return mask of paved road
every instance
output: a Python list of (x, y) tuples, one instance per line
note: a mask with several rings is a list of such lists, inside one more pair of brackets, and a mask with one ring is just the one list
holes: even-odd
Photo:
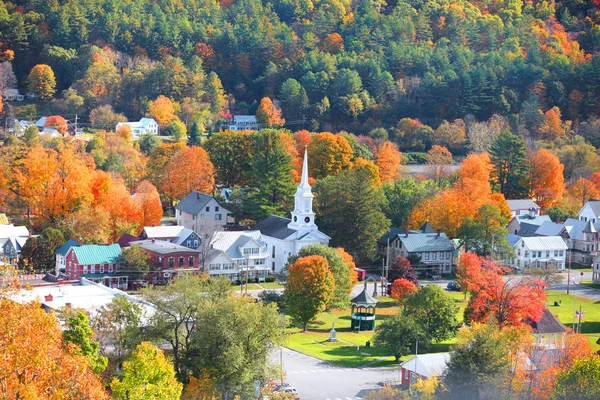
[[(330, 364), (321, 360), (284, 348), (283, 353), (283, 363), (288, 383), (297, 389), (301, 400), (357, 400), (362, 398), (371, 390), (381, 389), (381, 383), (393, 381), (398, 379), (398, 368), (350, 368), (334, 367)], [(278, 350), (271, 356), (274, 362), (279, 362), (280, 354)]]

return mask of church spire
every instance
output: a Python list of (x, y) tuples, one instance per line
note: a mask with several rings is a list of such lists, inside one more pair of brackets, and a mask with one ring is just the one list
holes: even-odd
[(313, 219), (315, 215), (312, 208), (313, 196), (308, 178), (308, 158), (307, 149), (305, 148), (302, 173), (300, 184), (298, 186), (295, 195), (295, 205), (294, 209), (291, 213), (291, 221), (288, 225), (289, 229), (294, 229), (300, 231), (312, 231), (317, 229)]
[(301, 177), (301, 181), (299, 187), (310, 187), (308, 179), (308, 163), (307, 158), (308, 160), (307, 152), (307, 148), (305, 145), (305, 151), (304, 155), (302, 173)]

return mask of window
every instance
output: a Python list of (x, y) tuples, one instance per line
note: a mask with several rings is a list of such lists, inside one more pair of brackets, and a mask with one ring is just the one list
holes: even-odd
[(406, 368), (404, 371), (405, 371), (405, 379), (409, 379), (409, 372)]
[(252, 248), (251, 251), (252, 249), (252, 254), (259, 254), (259, 248)]
[(109, 264), (108, 268), (108, 272), (111, 273), (113, 272), (113, 264)]
[(233, 263), (224, 263), (223, 266), (223, 270), (233, 270), (235, 268), (235, 264)]
[(89, 266), (85, 265), (83, 267), (83, 272), (81, 273), (86, 274), (88, 273), (88, 267)]
[(276, 263), (272, 262), (272, 270), (275, 271), (275, 264)]
[(521, 256), (521, 249), (518, 249), (517, 254), (519, 256)]
[(546, 251), (546, 257), (550, 257), (550, 251)]
[(188, 266), (191, 267), (189, 268), (194, 267), (194, 257), (192, 256), (191, 255), (188, 259)]
[(217, 206), (215, 206), (215, 212), (219, 212), (219, 207)]
[(558, 256), (558, 250), (554, 250), (554, 257)]
[(215, 214), (215, 220), (221, 221), (222, 219), (222, 214)]
[(198, 240), (194, 240), (193, 243), (193, 247), (196, 248), (199, 246), (199, 242)]
[(517, 259), (517, 267), (520, 267), (520, 261), (521, 260)]
[[(524, 247), (524, 242), (521, 242), (521, 247)], [(515, 233), (516, 235), (516, 230)]]
[(559, 255), (562, 256), (563, 256), (563, 250), (560, 250)]
[(448, 261), (451, 257), (452, 252), (447, 252), (446, 257), (446, 258)]
[(529, 252), (526, 250), (525, 249), (524, 255), (525, 257), (529, 257)]
[(432, 260), (436, 260), (437, 258), (437, 252), (432, 252)]
[(424, 253), (425, 255), (425, 260), (429, 260), (429, 252)]
[(158, 257), (158, 263), (161, 264), (163, 263), (163, 257)]
[(180, 268), (184, 266), (184, 257), (180, 256), (178, 261), (179, 261), (178, 263)]
[(534, 250), (532, 253), (532, 258), (536, 258), (536, 253)]
[(210, 211), (210, 207), (208, 205), (205, 209), (206, 212), (209, 212)]
[(96, 266), (94, 265), (93, 264), (90, 268), (90, 273), (93, 274), (96, 272)]
[(265, 263), (265, 259), (255, 259), (255, 265), (264, 265)]
[(175, 261), (174, 257), (170, 257), (168, 258), (169, 268), (173, 268), (174, 266), (174, 261)]
[(189, 247), (191, 247), (191, 240), (187, 240), (186, 242), (186, 246)]
[(214, 270), (212, 271), (220, 270), (221, 268), (221, 264), (219, 263), (215, 263), (213, 264), (209, 264), (209, 270)]
[(416, 374), (412, 372), (410, 374), (410, 380), (411, 384), (415, 384), (417, 380)]
[(272, 246), (272, 258), (275, 258), (275, 246)]
[(538, 251), (538, 258), (542, 257), (542, 252), (540, 251)]
[(251, 250), (253, 249), (250, 248), (244, 248), (243, 250), (243, 254), (246, 255), (247, 255), (251, 254)]
[(100, 268), (100, 273), (104, 273), (104, 265), (101, 265)]

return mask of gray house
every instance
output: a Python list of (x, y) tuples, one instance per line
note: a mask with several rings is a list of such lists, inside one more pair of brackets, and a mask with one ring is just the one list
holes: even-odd
[(176, 218), (177, 224), (198, 233), (207, 225), (226, 225), (228, 221), (228, 216), (232, 212), (222, 207), (213, 196), (196, 191), (192, 191), (189, 195), (180, 201), (176, 206)]
[(169, 225), (165, 226), (152, 226), (144, 227), (140, 234), (140, 238), (144, 240), (151, 239), (166, 241), (196, 250), (200, 247), (201, 238), (191, 229), (180, 226)]

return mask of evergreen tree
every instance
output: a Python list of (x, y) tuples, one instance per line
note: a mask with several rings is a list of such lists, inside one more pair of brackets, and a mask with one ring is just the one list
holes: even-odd
[(188, 146), (199, 146), (201, 143), (201, 135), (199, 127), (197, 123), (198, 122), (193, 122), (193, 123), (190, 129), (188, 137)]
[(527, 162), (527, 153), (524, 139), (507, 131), (502, 131), (499, 136), (490, 149), (490, 156), (493, 166), (491, 174), (493, 187), (507, 198), (511, 199), (526, 198), (529, 191), (529, 170)]
[(283, 146), (283, 142), (278, 131), (274, 130), (263, 130), (253, 134), (253, 148), (251, 160), (252, 170), (252, 186), (256, 189), (248, 197), (248, 208), (255, 216), (258, 221), (272, 214), (285, 215), (291, 208), (295, 186), (292, 174), (293, 167), (291, 163), (292, 159)]

